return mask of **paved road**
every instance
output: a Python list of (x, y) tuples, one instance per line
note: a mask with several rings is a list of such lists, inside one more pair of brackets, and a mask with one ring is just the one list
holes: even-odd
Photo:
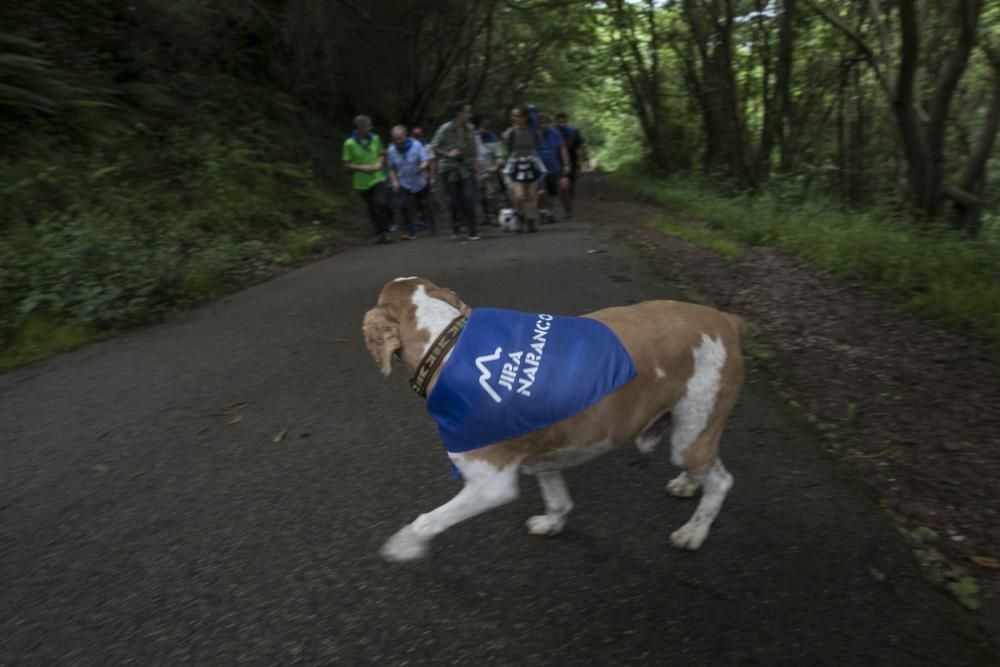
[(530, 478), (519, 502), (455, 528), (438, 539), (430, 559), (407, 567), (381, 562), (376, 549), (402, 524), (447, 499), (457, 488), (431, 422), (400, 374), (383, 380), (364, 350), (359, 323), (384, 281), (399, 275), (422, 275), (455, 289), (469, 303), (567, 314), (673, 294), (671, 287), (645, 270), (630, 251), (609, 244), (581, 221), (525, 237), (495, 235), (472, 245), (434, 238), (388, 247), (363, 247), (312, 265), (171, 320), (0, 377), (0, 481), (0, 664), (74, 665), (289, 664), (384, 665), (961, 665), (994, 664), (952, 602), (923, 583), (896, 535), (863, 487), (821, 454), (814, 435), (760, 386), (752, 383), (738, 406), (722, 448), (736, 484), (703, 551), (685, 554), (669, 548), (669, 533), (689, 518), (693, 502), (668, 498), (661, 489), (673, 473), (665, 451), (646, 458), (630, 447), (566, 475), (577, 505), (563, 537), (527, 536), (522, 522), (542, 507)]

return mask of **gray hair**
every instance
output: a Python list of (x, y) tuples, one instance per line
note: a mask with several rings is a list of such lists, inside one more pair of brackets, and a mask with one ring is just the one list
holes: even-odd
[(399, 124), (394, 126), (391, 130), (391, 134), (395, 134), (397, 130), (402, 131), (404, 136), (408, 136), (409, 132), (407, 126)]
[(370, 123), (371, 121), (370, 117), (362, 114), (355, 117), (353, 121), (354, 127), (358, 128), (366, 121)]

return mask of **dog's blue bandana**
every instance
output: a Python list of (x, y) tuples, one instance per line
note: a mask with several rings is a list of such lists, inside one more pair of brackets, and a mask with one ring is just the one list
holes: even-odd
[(478, 308), (472, 311), (427, 401), (427, 409), (436, 422), (446, 449), (453, 453), (468, 451), (544, 428), (577, 414), (623, 386), (637, 375), (630, 355), (610, 327), (594, 319), (525, 313), (498, 309)]

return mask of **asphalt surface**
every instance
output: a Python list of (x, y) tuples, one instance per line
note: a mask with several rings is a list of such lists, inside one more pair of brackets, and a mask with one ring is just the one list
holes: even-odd
[(458, 489), (431, 422), (400, 371), (383, 379), (364, 349), (359, 323), (385, 281), (401, 275), (422, 275), (454, 289), (470, 304), (569, 314), (677, 294), (630, 251), (610, 244), (583, 221), (520, 237), (491, 232), (481, 242), (461, 243), (438, 237), (385, 247), (365, 246), (316, 263), (171, 320), (0, 376), (0, 664), (11, 665), (404, 665), (998, 665), (965, 614), (925, 581), (871, 496), (844, 467), (823, 455), (814, 432), (768, 392), (762, 379), (749, 384), (723, 439), (723, 457), (736, 483), (704, 548), (692, 554), (670, 548), (669, 533), (688, 520), (695, 502), (667, 497), (662, 487), (674, 474), (666, 449), (645, 457), (630, 446), (566, 474), (576, 506), (563, 536), (529, 537), (522, 523), (543, 507), (534, 481), (524, 477), (520, 501), (455, 527), (436, 540), (430, 559), (406, 566), (382, 562), (376, 551), (404, 523), (447, 500)]

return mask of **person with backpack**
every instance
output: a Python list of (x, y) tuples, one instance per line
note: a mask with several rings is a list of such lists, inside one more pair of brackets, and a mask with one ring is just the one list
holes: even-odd
[(565, 112), (561, 112), (556, 115), (557, 127), (563, 138), (569, 159), (568, 187), (561, 189), (560, 194), (567, 219), (571, 217), (573, 202), (575, 194), (575, 187), (579, 174), (585, 170), (587, 161), (587, 145), (579, 130), (569, 125), (569, 117)]
[[(569, 156), (562, 135), (556, 128), (552, 127), (552, 120), (550, 115), (542, 112), (539, 116), (540, 144), (538, 152), (547, 172), (541, 184), (540, 197), (540, 218), (543, 223), (552, 223), (556, 222), (554, 211), (556, 199), (564, 189), (569, 187), (568, 177), (569, 173)], [(551, 200), (551, 205), (547, 204)]]
[(378, 239), (375, 243), (384, 244), (393, 242), (389, 236), (393, 216), (389, 192), (386, 186), (385, 153), (381, 139), (373, 132), (371, 119), (365, 115), (359, 115), (354, 120), (355, 129), (343, 145), (342, 158), (345, 169), (352, 173), (352, 188), (357, 191), (366, 205)]
[(534, 108), (528, 105), (512, 108), (511, 115), (512, 126), (505, 133), (508, 158), (503, 172), (510, 182), (518, 214), (517, 232), (537, 232), (537, 182), (545, 175), (546, 170), (538, 154), (540, 143), (537, 120)]

